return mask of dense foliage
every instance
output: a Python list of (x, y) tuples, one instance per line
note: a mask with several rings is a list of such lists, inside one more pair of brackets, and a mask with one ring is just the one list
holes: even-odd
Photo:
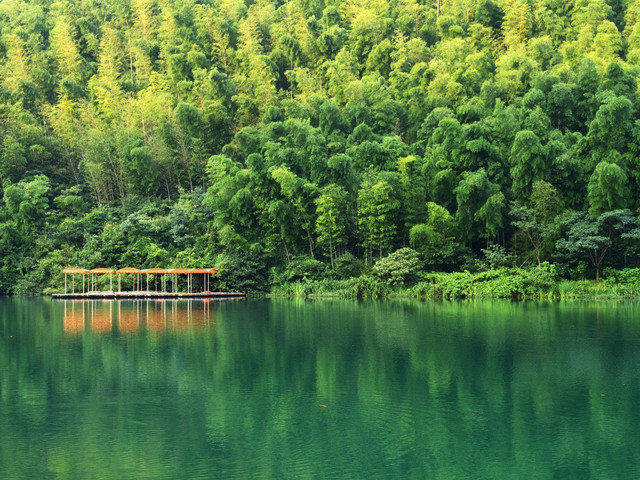
[[(603, 269), (639, 265), (640, 105), (637, 78), (640, 73), (640, 4), (627, 0), (447, 0), (439, 1), (241, 0), (76, 0), (68, 2), (7, 0), (0, 3), (0, 168), (3, 202), (0, 213), (0, 292), (25, 292), (60, 286), (61, 266), (220, 266), (222, 288), (261, 289), (270, 283), (308, 278), (305, 273), (338, 279), (364, 274), (399, 284), (420, 280), (392, 263), (418, 271), (479, 271), (491, 267), (540, 268), (545, 261), (557, 265), (558, 278), (600, 278)], [(371, 270), (376, 261), (407, 247), (378, 268)]]

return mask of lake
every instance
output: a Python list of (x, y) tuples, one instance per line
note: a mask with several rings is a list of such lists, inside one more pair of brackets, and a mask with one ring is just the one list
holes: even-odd
[(266, 300), (192, 301), (55, 301), (44, 298), (0, 298), (0, 479), (408, 479), (640, 479), (640, 304), (631, 302), (529, 302), (489, 301), (440, 302), (390, 301), (385, 302)]

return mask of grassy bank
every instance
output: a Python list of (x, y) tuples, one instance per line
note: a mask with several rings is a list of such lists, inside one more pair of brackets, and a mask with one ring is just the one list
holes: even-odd
[(368, 275), (342, 280), (325, 279), (321, 280), (300, 280), (275, 286), (271, 290), (271, 295), (295, 298), (319, 298), (323, 297), (344, 298), (365, 298), (374, 299), (398, 297), (425, 299), (498, 298), (531, 299), (619, 299), (640, 298), (640, 269), (628, 269), (610, 272), (602, 281), (597, 283), (593, 280), (570, 280), (558, 278), (553, 269), (536, 269), (500, 268), (477, 273), (464, 272), (423, 274), (418, 282), (412, 285), (393, 285), (382, 279)]

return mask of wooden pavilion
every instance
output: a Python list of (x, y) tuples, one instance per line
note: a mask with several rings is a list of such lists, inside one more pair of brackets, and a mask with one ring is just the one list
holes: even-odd
[[(67, 268), (63, 270), (65, 280), (64, 293), (53, 294), (53, 298), (127, 298), (150, 297), (232, 297), (245, 296), (242, 292), (210, 292), (211, 276), (219, 271), (214, 268), (174, 268), (168, 269), (156, 267), (157, 268), (140, 269), (133, 267), (126, 267), (115, 270), (108, 268), (97, 268), (90, 270), (78, 268)], [(98, 275), (109, 275), (109, 290), (105, 291), (98, 290)], [(133, 288), (130, 292), (123, 290), (123, 275), (134, 275)], [(76, 292), (75, 285), (75, 275), (82, 275), (82, 292)], [(179, 278), (183, 274), (186, 278), (186, 292), (179, 291)], [(201, 286), (198, 292), (194, 287), (194, 279), (202, 275)], [(113, 273), (117, 274), (117, 292), (113, 288)], [(71, 275), (71, 292), (68, 292), (68, 275)], [(85, 287), (85, 275), (89, 275), (86, 290)], [(153, 290), (150, 289), (150, 277), (153, 278)], [(158, 275), (160, 279), (160, 290), (157, 284)], [(146, 289), (144, 289), (144, 282), (146, 276)]]

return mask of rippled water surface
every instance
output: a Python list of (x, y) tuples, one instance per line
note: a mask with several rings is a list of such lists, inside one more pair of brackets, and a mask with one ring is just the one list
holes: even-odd
[(290, 479), (313, 478), (340, 479), (617, 479), (640, 478), (640, 305), (636, 303), (552, 303), (495, 301), (454, 303), (250, 300), (214, 302), (188, 301), (95, 302), (0, 298), (0, 479)]

